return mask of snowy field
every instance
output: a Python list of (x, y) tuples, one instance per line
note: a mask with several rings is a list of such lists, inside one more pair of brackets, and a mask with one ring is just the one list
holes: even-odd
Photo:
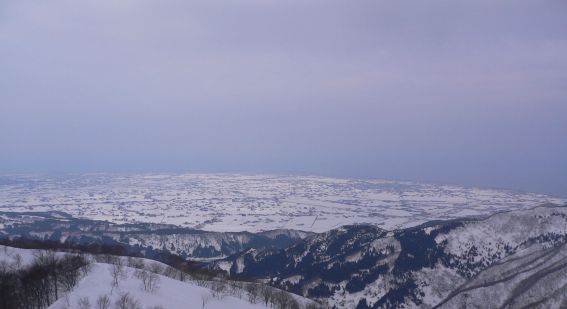
[(466, 216), (487, 214), (499, 211), (534, 207), (543, 203), (566, 203), (564, 200), (540, 194), (487, 189), (393, 181), (344, 179), (320, 177), (230, 174), (154, 174), (122, 175), (90, 174), (60, 177), (33, 175), (10, 175), (0, 176), (0, 211), (38, 211), (59, 210), (78, 217), (113, 221), (118, 223), (135, 222), (166, 223), (212, 231), (258, 231), (285, 228), (319, 232), (325, 231), (341, 225), (356, 223), (372, 223), (388, 229), (412, 226), (434, 219), (447, 219)]

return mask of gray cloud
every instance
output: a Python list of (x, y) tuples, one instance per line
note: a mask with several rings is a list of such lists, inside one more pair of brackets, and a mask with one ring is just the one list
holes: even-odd
[(179, 170), (296, 172), (345, 176), (393, 178), (516, 188), (567, 196), (567, 120), (567, 6), (564, 1), (258, 1), (254, 0), (232, 1), (13, 1), (0, 2), (0, 172), (33, 171), (128, 171)]

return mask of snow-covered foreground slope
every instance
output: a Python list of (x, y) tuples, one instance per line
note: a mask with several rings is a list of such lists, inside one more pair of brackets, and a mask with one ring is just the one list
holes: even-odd
[(401, 228), (417, 225), (435, 219), (448, 219), (474, 215), (483, 215), (505, 210), (527, 208), (549, 202), (559, 204), (565, 201), (540, 194), (395, 181), (342, 179), (321, 177), (223, 174), (166, 174), (114, 175), (93, 174), (65, 177), (56, 177), (21, 175), (0, 176), (0, 211), (62, 211), (77, 217), (106, 220), (118, 223), (141, 222), (164, 223), (210, 231), (247, 231), (251, 232), (278, 229), (293, 229), (317, 232), (323, 232), (343, 225), (363, 223), (374, 224), (386, 229)]
[[(49, 291), (53, 298), (48, 303), (50, 309), (93, 308), (108, 308), (131, 309), (161, 308), (166, 309), (189, 308), (231, 309), (250, 308), (290, 308), (301, 309), (317, 305), (313, 301), (258, 283), (233, 281), (220, 277), (206, 279), (197, 275), (179, 271), (164, 264), (149, 259), (108, 255), (98, 255), (85, 254), (81, 256), (92, 263), (81, 270), (78, 282), (69, 290), (61, 285), (67, 281), (56, 281), (64, 278), (66, 274), (60, 273), (58, 277), (41, 278), (42, 274), (48, 274), (50, 268), (45, 268), (47, 272), (35, 272), (35, 282), (57, 282), (58, 292), (55, 292), (54, 285), (46, 290), (28, 290), (34, 286), (24, 279), (20, 284), (16, 283), (16, 288), (32, 291)], [(29, 278), (30, 270), (40, 264), (49, 265), (49, 255), (60, 261), (74, 254), (46, 250), (24, 249), (5, 246), (0, 246), (0, 279), (11, 278), (5, 275), (10, 272), (20, 272), (24, 278)], [(0, 309), (4, 302), (2, 298), (7, 289), (0, 281)], [(129, 299), (130, 306), (121, 307), (116, 303)], [(105, 298), (109, 307), (101, 307), (97, 304)], [(32, 300), (38, 295), (29, 294)], [(65, 268), (67, 264), (57, 264), (61, 267)], [(39, 308), (46, 308), (43, 303)], [(265, 299), (269, 294), (269, 300)], [(85, 305), (87, 302), (91, 307)]]
[(144, 291), (142, 281), (135, 277), (133, 268), (125, 267), (125, 278), (121, 279), (117, 287), (112, 287), (112, 264), (95, 263), (90, 273), (80, 281), (77, 287), (68, 295), (60, 299), (48, 308), (53, 309), (78, 308), (79, 300), (86, 297), (94, 307), (100, 296), (108, 296), (113, 306), (119, 297), (127, 293), (144, 308), (152, 308), (157, 305), (166, 309), (187, 308), (203, 308), (203, 300), (205, 300), (204, 308), (213, 309), (223, 309), (268, 308), (260, 303), (252, 304), (244, 300), (231, 296), (224, 296), (218, 299), (212, 296), (211, 290), (187, 282), (183, 282), (159, 275), (158, 289), (152, 292)]

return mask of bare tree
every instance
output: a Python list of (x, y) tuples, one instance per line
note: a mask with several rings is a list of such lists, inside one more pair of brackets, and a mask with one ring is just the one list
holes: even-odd
[(275, 306), (274, 307), (278, 309), (299, 309), (299, 305), (297, 302), (291, 295), (284, 291), (281, 290), (275, 293), (274, 292), (273, 302)]
[(126, 274), (125, 270), (121, 263), (116, 263), (118, 264), (112, 264), (110, 270), (112, 277), (112, 286), (114, 287), (118, 286), (120, 280), (124, 278)]
[(164, 270), (164, 268), (161, 264), (157, 263), (151, 263), (149, 267), (149, 271), (158, 274), (162, 274)]
[(260, 289), (259, 289), (257, 284), (253, 283), (250, 283), (245, 286), (245, 289), (248, 294), (248, 298), (249, 302), (255, 304), (257, 301), (259, 297)]
[(95, 260), (100, 263), (112, 264), (116, 263), (116, 262), (119, 258), (113, 255), (107, 254), (100, 254), (95, 256)]
[(159, 286), (160, 278), (158, 274), (151, 272), (150, 272), (149, 276), (148, 287), (148, 291), (150, 292), (154, 292), (158, 290), (159, 288)]
[(111, 302), (109, 297), (106, 295), (102, 295), (98, 297), (97, 302), (97, 309), (109, 309), (110, 307)]
[(272, 301), (273, 295), (274, 294), (272, 288), (264, 285), (265, 286), (261, 286), (260, 293), (261, 296), (264, 302), (266, 307), (267, 307), (269, 302)]
[(244, 291), (244, 286), (242, 282), (238, 281), (228, 281), (228, 285), (230, 288), (230, 294), (237, 297), (241, 299)]
[(141, 306), (137, 300), (136, 300), (131, 296), (127, 293), (122, 293), (118, 298), (115, 303), (115, 305), (116, 309), (141, 309)]
[(88, 297), (83, 297), (79, 299), (77, 305), (79, 309), (91, 309), (91, 305), (90, 301)]
[(210, 278), (201, 274), (197, 273), (193, 273), (192, 275), (191, 273), (191, 277), (195, 283), (199, 286), (206, 287), (209, 283)]
[(206, 304), (210, 301), (212, 296), (210, 295), (212, 294), (204, 294), (201, 296), (202, 302), (202, 308), (205, 308)]
[(0, 272), (5, 273), (7, 272), (12, 268), (8, 262), (3, 260), (4, 261), (0, 261)]
[(137, 270), (135, 273), (136, 278), (140, 279), (141, 280), (143, 289), (147, 292), (152, 292), (156, 291), (159, 287), (159, 275), (153, 273), (146, 270)]
[(143, 269), (145, 265), (143, 260), (138, 258), (130, 257), (128, 257), (127, 260), (127, 266), (130, 267), (138, 269)]
[(144, 290), (147, 291), (147, 283), (149, 275), (149, 272), (145, 271), (147, 270), (142, 270), (138, 269), (140, 270), (136, 270), (134, 274), (136, 278), (140, 279), (142, 283), (143, 287)]
[(23, 261), (22, 256), (18, 253), (14, 255), (14, 262), (17, 269), (18, 269), (22, 267), (22, 263)]
[(225, 283), (220, 281), (214, 281), (213, 283), (212, 281), (210, 288), (212, 291), (212, 296), (217, 299), (221, 299), (225, 296), (227, 291), (227, 287)]
[(187, 275), (184, 271), (177, 271), (178, 279), (179, 280), (183, 282), (187, 280), (188, 279), (189, 279)]
[(87, 262), (83, 265), (82, 265), (80, 269), (79, 269), (83, 277), (89, 274), (92, 269), (93, 265), (91, 261), (91, 260), (83, 258), (85, 257), (80, 257)]
[(162, 274), (167, 277), (174, 279), (177, 277), (176, 270), (172, 267), (166, 266), (162, 273)]

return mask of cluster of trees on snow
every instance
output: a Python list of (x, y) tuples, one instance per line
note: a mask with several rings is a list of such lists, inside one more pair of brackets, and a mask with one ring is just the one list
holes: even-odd
[[(301, 307), (298, 301), (290, 294), (284, 291), (276, 289), (267, 285), (251, 282), (227, 281), (212, 281), (207, 284), (207, 286), (212, 292), (209, 294), (202, 295), (202, 308), (205, 308), (211, 299), (221, 299), (228, 295), (240, 298), (254, 304), (259, 303), (269, 306), (275, 309), (300, 309)], [(317, 306), (312, 307), (317, 309)]]
[(135, 269), (133, 276), (140, 280), (142, 289), (147, 292), (155, 292), (159, 287), (160, 275), (167, 275), (171, 277), (177, 277), (173, 268), (169, 267), (165, 267), (158, 263), (152, 263), (145, 265), (144, 260), (132, 257), (123, 258), (118, 256), (110, 255), (99, 255), (95, 256), (95, 260), (100, 263), (111, 264), (110, 272), (112, 279), (111, 284), (113, 288), (119, 286), (121, 280), (128, 278), (128, 273), (126, 270), (126, 266)]
[[(297, 309), (304, 308), (293, 295), (283, 290), (277, 289), (265, 284), (254, 282), (234, 281), (224, 277), (218, 277), (210, 281), (197, 281), (196, 283), (211, 290), (211, 294), (202, 295), (202, 308), (206, 308), (207, 303), (212, 299), (221, 299), (228, 295), (245, 300), (253, 304), (261, 304), (276, 309)], [(323, 307), (315, 303), (308, 304), (306, 309), (317, 309)]]
[[(77, 305), (71, 308), (86, 309), (142, 309), (143, 307), (140, 302), (128, 293), (120, 293), (116, 300), (112, 304), (110, 297), (106, 295), (102, 295), (97, 298), (93, 305), (88, 297), (82, 297), (77, 301)], [(151, 307), (147, 307), (147, 309), (165, 309), (161, 306), (153, 306)]]
[[(206, 295), (200, 300), (203, 309), (211, 299), (221, 299), (226, 296), (233, 296), (254, 303), (261, 303), (276, 309), (288, 308), (293, 309), (302, 307), (291, 294), (264, 284), (253, 282), (233, 281), (224, 273), (204, 268), (198, 263), (186, 260), (169, 252), (155, 253), (151, 258), (166, 265), (158, 263), (144, 263), (143, 256), (133, 255), (124, 248), (119, 246), (83, 245), (62, 244), (57, 242), (22, 239), (13, 240), (7, 239), (1, 239), (0, 244), (15, 247), (33, 249), (55, 249), (76, 252), (92, 253), (96, 262), (112, 264), (111, 273), (113, 287), (117, 287), (123, 279), (127, 277), (126, 266), (137, 270), (132, 274), (140, 281), (142, 290), (149, 292), (155, 292), (159, 287), (159, 274), (180, 281), (188, 281), (211, 290), (210, 294)], [(68, 292), (77, 284), (81, 274), (87, 271), (90, 267), (89, 259), (79, 254), (68, 254), (61, 258), (56, 258), (52, 251), (42, 251), (44, 256), (48, 254), (49, 258), (41, 257), (29, 267), (30, 274), (26, 275), (28, 268), (15, 271), (5, 267), (0, 273), (0, 308), (29, 308), (38, 309), (45, 308), (59, 298), (61, 292)], [(128, 294), (120, 294), (121, 302), (113, 304), (107, 296), (102, 295), (95, 300), (81, 298), (80, 303), (68, 305), (72, 308), (87, 309), (91, 308), (104, 309), (114, 308), (127, 309), (138, 309), (142, 307), (136, 299)], [(34, 273), (45, 273), (40, 269), (53, 267), (53, 259), (57, 260), (58, 270), (55, 274), (47, 271), (49, 279), (42, 280), (47, 282), (49, 292), (39, 292), (30, 287), (29, 276), (43, 277)], [(21, 278), (25, 278), (28, 289), (21, 293), (14, 293), (10, 292), (21, 287)], [(320, 308), (315, 304), (309, 304), (307, 308)], [(62, 275), (60, 271), (76, 273)], [(55, 281), (59, 282), (56, 288), (52, 285)], [(10, 304), (17, 299), (18, 305)], [(4, 282), (18, 282), (16, 285)], [(18, 280), (10, 280), (14, 275)], [(29, 301), (19, 301), (23, 297)], [(32, 266), (37, 264), (50, 266)], [(7, 298), (3, 295), (15, 295)], [(33, 298), (34, 302), (28, 300)]]
[[(112, 286), (118, 286), (121, 280), (126, 278), (125, 266), (136, 269), (132, 275), (140, 280), (142, 290), (151, 293), (156, 291), (159, 287), (159, 274), (176, 280), (190, 282), (202, 287), (209, 289), (210, 293), (202, 295), (200, 302), (202, 308), (206, 308), (208, 303), (212, 300), (217, 299), (222, 299), (227, 296), (231, 296), (242, 299), (254, 304), (260, 303), (275, 309), (298, 309), (302, 308), (299, 302), (290, 294), (282, 290), (277, 289), (265, 284), (254, 282), (234, 281), (224, 275), (218, 273), (214, 275), (205, 271), (192, 271), (194, 268), (188, 268), (184, 271), (169, 266), (165, 266), (159, 263), (145, 263), (143, 259), (132, 257), (123, 258), (111, 255), (99, 255), (95, 257), (97, 262), (112, 264), (110, 270), (112, 277)], [(130, 296), (123, 299), (124, 306), (120, 306), (116, 305), (117, 308), (132, 309), (137, 309), (141, 308), (136, 300)], [(312, 304), (306, 307), (310, 309), (320, 308), (316, 304)], [(108, 307), (97, 307), (97, 309), (108, 309)], [(90, 309), (86, 307), (82, 309)]]
[(81, 255), (73, 254), (66, 254), (60, 257), (51, 251), (37, 251), (30, 265), (21, 265), (21, 259), (16, 258), (14, 263), (10, 264), (2, 263), (0, 266), (0, 308), (27, 309), (41, 309), (46, 308), (54, 302), (64, 293), (68, 292), (78, 283), (79, 279), (87, 273), (90, 269), (90, 264), (88, 259)]

